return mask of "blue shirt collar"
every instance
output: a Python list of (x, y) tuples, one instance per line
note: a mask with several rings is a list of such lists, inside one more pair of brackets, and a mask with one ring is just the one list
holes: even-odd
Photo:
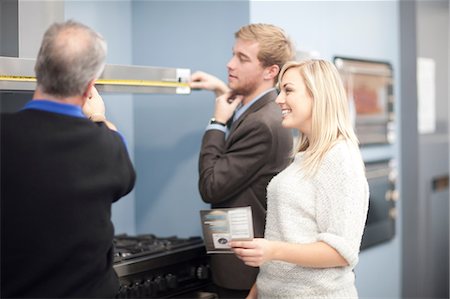
[[(34, 99), (26, 104), (22, 110), (32, 109), (56, 113), (64, 115), (82, 118), (87, 118), (82, 111), (82, 107), (73, 104), (61, 103), (42, 99)], [(126, 147), (128, 146), (124, 137), (120, 132), (116, 131), (119, 135)]]
[(276, 89), (275, 88), (271, 88), (263, 92), (257, 96), (248, 103), (247, 104), (242, 106), (242, 104), (238, 106), (238, 107), (233, 117), (233, 122), (236, 120), (247, 110), (257, 101), (263, 97), (263, 96), (272, 91)]
[(56, 113), (75, 117), (86, 118), (82, 111), (81, 107), (76, 105), (64, 103), (60, 103), (52, 101), (42, 99), (34, 99), (26, 104), (22, 110), (32, 109)]

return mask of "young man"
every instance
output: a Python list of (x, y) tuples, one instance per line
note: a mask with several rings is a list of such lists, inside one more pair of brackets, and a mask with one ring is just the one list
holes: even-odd
[(106, 43), (102, 37), (89, 28), (79, 23), (69, 22), (53, 24), (45, 33), (35, 65), (37, 84), (32, 100), (19, 113), (1, 114), (1, 298), (21, 297), (32, 298), (114, 298), (119, 288), (119, 282), (113, 268), (113, 243), (114, 229), (111, 219), (111, 205), (132, 190), (135, 180), (135, 173), (122, 137), (118, 132), (111, 130), (114, 126), (106, 121), (104, 104), (93, 85), (105, 66)]
[[(281, 127), (281, 111), (275, 103), (277, 93), (274, 87), (280, 70), (284, 63), (292, 59), (295, 53), (291, 42), (282, 29), (268, 24), (251, 24), (241, 28), (236, 33), (232, 59), (227, 63), (228, 75), (228, 85), (212, 75), (198, 71), (191, 76), (191, 88), (213, 90), (217, 96), (214, 114), (203, 137), (199, 161), (199, 189), (203, 200), (211, 204), (212, 208), (224, 208), (250, 206), (252, 210), (255, 237), (263, 237), (264, 231), (266, 208), (266, 187), (271, 178), (285, 168), (288, 163), (293, 144), (291, 131)], [(213, 281), (221, 298), (245, 298), (256, 279), (258, 269), (248, 267), (233, 254), (213, 254), (210, 259), (212, 271)]]

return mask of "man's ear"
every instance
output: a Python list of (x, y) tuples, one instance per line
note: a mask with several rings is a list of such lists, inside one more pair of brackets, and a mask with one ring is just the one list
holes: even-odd
[(273, 80), (278, 74), (280, 70), (279, 66), (277, 65), (273, 65), (266, 68), (264, 72), (264, 79), (269, 80)]

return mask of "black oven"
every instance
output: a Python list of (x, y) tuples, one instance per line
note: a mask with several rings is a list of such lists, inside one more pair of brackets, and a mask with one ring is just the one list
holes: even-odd
[(398, 193), (396, 189), (396, 168), (393, 160), (383, 160), (385, 161), (366, 162), (366, 175), (368, 180), (370, 192), (368, 215), (362, 241), (361, 249), (365, 249), (380, 243), (385, 242), (393, 238), (395, 234), (396, 209), (395, 205), (398, 198)]

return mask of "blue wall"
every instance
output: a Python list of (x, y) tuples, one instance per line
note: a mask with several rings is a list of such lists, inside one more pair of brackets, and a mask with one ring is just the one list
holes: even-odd
[[(198, 176), (198, 157), (201, 140), (204, 130), (213, 112), (214, 96), (212, 92), (202, 91), (193, 91), (191, 95), (134, 95), (135, 156), (138, 179), (136, 189), (136, 232), (141, 233), (154, 233), (158, 235), (176, 235), (185, 237), (201, 234), (199, 215), (199, 210), (209, 207), (201, 201), (197, 186)], [(133, 63), (139, 65), (173, 67), (207, 71), (226, 80), (226, 64), (231, 55), (235, 32), (249, 20), (249, 3), (244, 1), (138, 1), (132, 5), (133, 23)]]
[[(107, 117), (116, 124), (127, 140), (129, 150), (137, 171), (137, 184), (132, 193), (114, 205), (112, 217), (117, 233), (154, 233), (158, 235), (174, 235), (183, 236), (200, 235), (199, 210), (208, 206), (201, 201), (197, 187), (198, 174), (197, 169), (198, 153), (202, 135), (207, 123), (213, 112), (214, 95), (205, 91), (194, 91), (190, 96), (157, 95), (103, 94), (107, 110)], [(127, 0), (113, 1), (84, 1), (66, 0), (64, 4), (65, 12), (65, 19), (74, 19), (92, 27), (103, 35), (108, 43), (107, 64), (129, 64), (153, 66), (185, 68), (207, 71), (223, 79), (226, 78), (226, 64), (231, 54), (235, 31), (249, 20), (249, 4), (245, 1), (234, 2), (224, 1), (134, 1)]]
[[(103, 35), (108, 44), (107, 64), (132, 64), (131, 13), (131, 3), (129, 0), (113, 1), (66, 1), (64, 2), (65, 16), (65, 20), (73, 19), (83, 23), (91, 27)], [(109, 120), (113, 122), (124, 136), (127, 141), (128, 149), (133, 160), (134, 154), (133, 99), (132, 95), (102, 94), (106, 107), (106, 114)], [(112, 217), (115, 227), (116, 234), (126, 232), (132, 234), (135, 232), (135, 220), (134, 191), (113, 205)]]
[[(330, 60), (335, 56), (342, 56), (377, 60), (388, 61), (393, 65), (395, 81), (394, 91), (397, 102), (400, 98), (399, 87), (399, 26), (398, 5), (397, 1), (284, 1), (280, 2), (252, 1), (250, 7), (250, 21), (273, 23), (285, 29), (294, 41), (298, 50), (309, 51), (318, 51), (321, 57)], [(390, 241), (363, 251), (360, 256), (360, 261), (356, 269), (356, 282), (360, 297), (393, 298), (401, 298), (401, 255), (401, 236), (400, 217), (397, 217), (397, 233), (394, 239)], [(363, 149), (363, 157), (367, 161), (393, 157), (397, 156), (397, 145), (392, 146), (374, 147)], [(397, 206), (397, 211), (401, 211), (400, 202)]]

